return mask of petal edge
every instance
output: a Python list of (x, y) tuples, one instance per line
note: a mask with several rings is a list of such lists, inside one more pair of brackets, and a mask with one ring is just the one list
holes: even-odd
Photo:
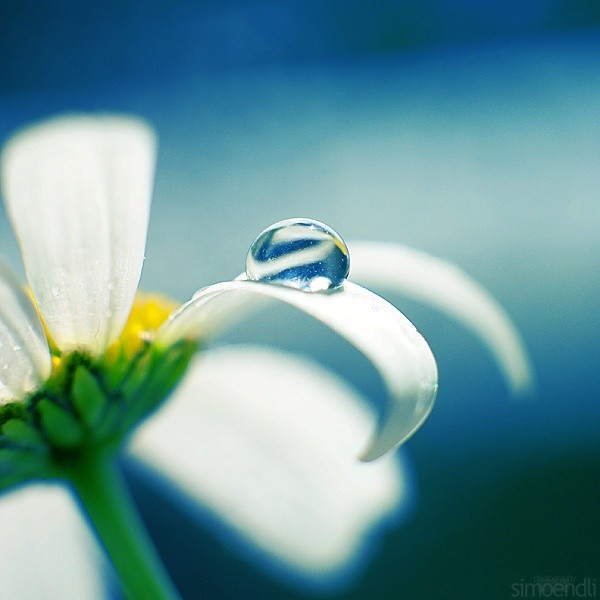
[(157, 333), (156, 343), (168, 345), (182, 338), (193, 337), (208, 340), (257, 308), (257, 301), (276, 300), (286, 303), (321, 321), (361, 351), (373, 364), (380, 374), (388, 392), (387, 414), (361, 459), (367, 461), (374, 460), (408, 439), (422, 424), (432, 409), (437, 391), (437, 367), (429, 346), (406, 317), (393, 306), (377, 295), (349, 281), (335, 291), (327, 293), (309, 293), (276, 285), (238, 279), (213, 285), (201, 290), (169, 318)]
[(49, 376), (51, 368), (50, 352), (43, 327), (35, 307), (18, 280), (4, 261), (0, 259), (0, 403), (15, 399), (19, 399)]
[(231, 529), (237, 532), (245, 551), (260, 549), (258, 560), (286, 570), (285, 577), (298, 576), (326, 585), (331, 577), (355, 578), (359, 560), (367, 557), (371, 532), (386, 524), (392, 514), (395, 521), (410, 508), (412, 485), (402, 455), (389, 455), (374, 463), (362, 464), (353, 458), (366, 439), (373, 416), (362, 396), (333, 374), (310, 360), (264, 347), (234, 345), (210, 350), (196, 358), (187, 376), (168, 403), (134, 435), (131, 450), (151, 471), (170, 481), (192, 515), (201, 519), (205, 514), (197, 505), (207, 508), (220, 519), (217, 532), (226, 535), (229, 542)]
[(144, 251), (155, 158), (155, 138), (149, 127), (137, 119), (106, 115), (101, 117), (73, 116), (53, 119), (18, 133), (7, 143), (2, 155), (2, 181), (6, 207), (20, 244), (29, 282), (50, 333), (61, 349), (80, 347), (99, 353), (118, 336), (129, 313), (140, 275)]
[(367, 287), (396, 292), (426, 303), (453, 317), (478, 336), (490, 349), (513, 394), (527, 396), (535, 392), (535, 379), (529, 357), (521, 336), (504, 309), (483, 286), (451, 262), (430, 255), (424, 252), (393, 243), (354, 241), (348, 244), (351, 252), (351, 277)]

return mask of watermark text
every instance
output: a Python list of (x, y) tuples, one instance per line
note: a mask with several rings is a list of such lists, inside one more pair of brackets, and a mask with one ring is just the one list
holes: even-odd
[(577, 578), (567, 575), (562, 576), (537, 576), (530, 580), (521, 579), (517, 582), (512, 583), (510, 588), (511, 592), (511, 598), (529, 598), (533, 599), (554, 598), (598, 598), (598, 588), (596, 578), (587, 577), (583, 578)]

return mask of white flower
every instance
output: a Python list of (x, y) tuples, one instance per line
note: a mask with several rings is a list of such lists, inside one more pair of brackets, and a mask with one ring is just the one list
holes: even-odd
[[(155, 331), (140, 331), (129, 325), (143, 259), (156, 148), (153, 133), (138, 120), (110, 116), (59, 118), (20, 133), (9, 142), (3, 154), (2, 181), (6, 206), (20, 245), (34, 303), (5, 265), (0, 267), (0, 402), (8, 406), (41, 389), (65, 356), (77, 351), (93, 357), (109, 356), (115, 345), (151, 339), (157, 348), (169, 348), (188, 338), (206, 343), (269, 300), (284, 302), (320, 320), (356, 347), (376, 366), (389, 393), (386, 416), (369, 440), (368, 435), (378, 418), (361, 397), (336, 377), (313, 364), (278, 353), (250, 347), (207, 351), (194, 359), (187, 375), (166, 406), (136, 433), (132, 446), (133, 455), (195, 502), (205, 506), (246, 541), (292, 572), (319, 579), (344, 569), (357, 557), (372, 528), (395, 512), (407, 498), (409, 483), (400, 457), (389, 455), (371, 463), (412, 435), (430, 413), (437, 389), (437, 368), (429, 347), (407, 319), (380, 297), (350, 281), (334, 293), (310, 293), (271, 284), (238, 279), (203, 288)], [(391, 288), (435, 304), (479, 333), (493, 352), (514, 390), (521, 391), (531, 385), (531, 370), (518, 335), (500, 307), (476, 283), (447, 263), (396, 245), (351, 243), (351, 279), (377, 287)], [(0, 548), (14, 548), (6, 515), (11, 512), (12, 537), (25, 530), (38, 510), (52, 510), (71, 522), (77, 514), (59, 487), (33, 487), (12, 492), (0, 502)], [(50, 589), (43, 576), (18, 581), (20, 557), (8, 550), (2, 554), (16, 559), (17, 566), (5, 560), (0, 567), (0, 594), (18, 598)], [(102, 589), (91, 575), (68, 583), (60, 597), (95, 597)], [(44, 552), (45, 542), (25, 549), (30, 564), (37, 547)], [(34, 537), (60, 533), (38, 525)], [(45, 554), (39, 561), (54, 560)]]

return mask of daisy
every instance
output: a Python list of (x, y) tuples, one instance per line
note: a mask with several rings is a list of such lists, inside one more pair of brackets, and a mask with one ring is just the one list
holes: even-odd
[[(347, 246), (333, 230), (315, 220), (295, 219), (275, 224), (254, 240), (243, 276), (203, 288), (181, 307), (164, 297), (137, 293), (144, 253), (155, 158), (155, 136), (145, 124), (129, 117), (61, 117), (20, 132), (9, 141), (2, 155), (2, 183), (6, 207), (21, 248), (29, 288), (24, 288), (6, 265), (0, 263), (0, 490), (7, 491), (35, 480), (65, 482), (90, 521), (129, 598), (171, 598), (177, 595), (145, 534), (115, 467), (116, 458), (127, 444), (138, 460), (221, 518), (243, 538), (292, 570), (320, 575), (340, 569), (357, 554), (372, 527), (402, 503), (406, 489), (401, 463), (387, 453), (413, 435), (431, 411), (437, 391), (437, 367), (429, 346), (403, 314), (379, 296), (354, 282), (398, 290), (442, 308), (476, 331), (490, 347), (516, 393), (531, 388), (531, 370), (519, 336), (500, 306), (471, 279), (445, 262), (396, 245), (357, 243)], [(204, 351), (221, 332), (273, 300), (286, 303), (324, 323), (363, 353), (379, 372), (387, 392), (384, 414), (377, 419), (350, 388), (316, 367), (272, 351), (249, 349)], [(137, 426), (155, 412), (175, 389), (172, 399), (130, 439)], [(378, 420), (370, 439), (364, 433)]]

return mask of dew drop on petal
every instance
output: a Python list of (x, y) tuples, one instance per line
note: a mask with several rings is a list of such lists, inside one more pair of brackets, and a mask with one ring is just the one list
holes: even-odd
[(349, 255), (347, 246), (340, 236), (332, 229), (326, 225), (314, 220), (302, 218), (279, 221), (266, 229), (255, 239), (248, 252), (246, 262), (246, 276), (251, 280), (287, 286), (310, 292), (319, 292), (332, 290), (341, 286), (347, 277), (349, 270)]

